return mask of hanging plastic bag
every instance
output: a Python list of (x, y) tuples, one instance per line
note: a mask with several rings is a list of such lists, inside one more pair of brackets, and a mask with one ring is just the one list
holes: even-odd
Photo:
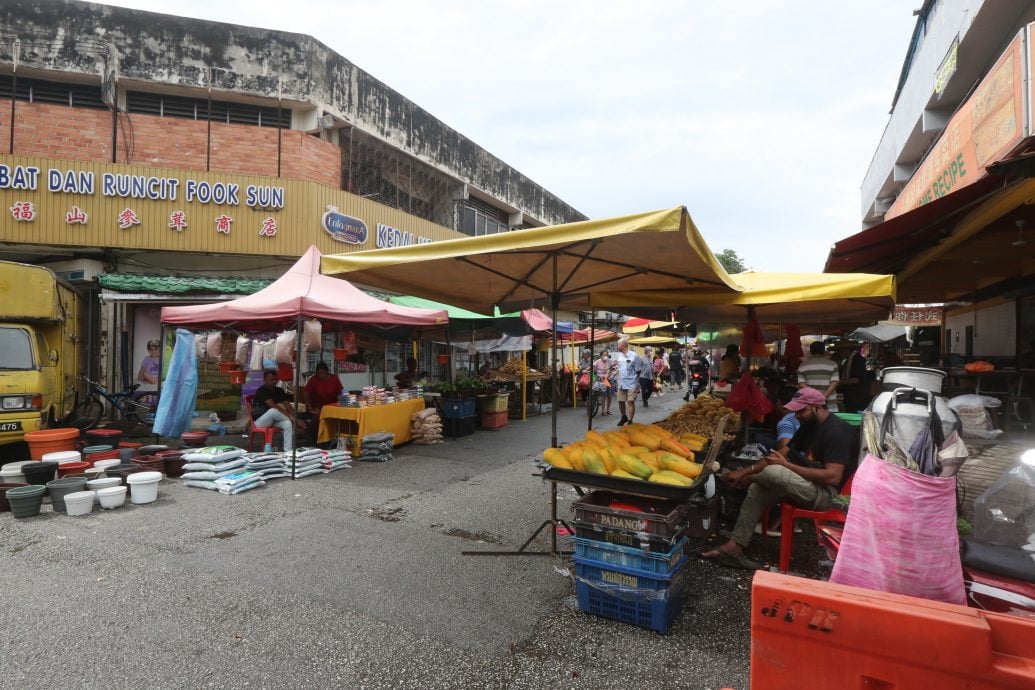
[(263, 361), (262, 368), (265, 369), (277, 368), (276, 353), (276, 340), (273, 339), (266, 342), (263, 347)]
[(887, 463), (867, 453), (853, 480), (850, 507), (830, 582), (962, 605), (966, 604), (956, 522), (956, 478), (930, 477)]
[(303, 346), (306, 351), (317, 352), (322, 349), (322, 323), (318, 320), (306, 320), (303, 324)]
[(207, 357), (207, 342), (208, 334), (206, 333), (195, 334), (195, 356), (198, 361), (203, 360)]
[(217, 360), (221, 359), (223, 340), (221, 331), (211, 331), (207, 337), (206, 351), (208, 359)]
[(294, 358), (293, 354), (295, 349), (296, 333), (295, 329), (290, 331), (286, 331), (278, 335), (275, 341), (275, 349), (274, 358), (277, 364), (293, 364)]
[(266, 343), (262, 341), (254, 341), (250, 353), (248, 368), (249, 371), (259, 371), (263, 370), (263, 358), (264, 348)]
[(761, 422), (772, 409), (772, 404), (757, 386), (750, 372), (744, 372), (732, 389), (726, 401), (726, 406), (736, 411), (741, 412), (747, 411), (756, 422)]
[(1023, 461), (1005, 473), (988, 489), (974, 501), (974, 539), (983, 543), (1018, 547), (1031, 542), (1035, 536), (1035, 491), (1035, 467)]
[(251, 340), (244, 336), (239, 336), (236, 341), (235, 356), (235, 363), (242, 369), (247, 369), (250, 362), (250, 358)]

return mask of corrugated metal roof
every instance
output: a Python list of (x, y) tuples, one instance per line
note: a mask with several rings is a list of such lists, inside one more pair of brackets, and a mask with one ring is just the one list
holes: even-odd
[(270, 279), (227, 277), (167, 275), (124, 273), (108, 273), (98, 277), (99, 284), (104, 288), (121, 292), (143, 292), (180, 294), (185, 293), (245, 294), (254, 293), (274, 282)]

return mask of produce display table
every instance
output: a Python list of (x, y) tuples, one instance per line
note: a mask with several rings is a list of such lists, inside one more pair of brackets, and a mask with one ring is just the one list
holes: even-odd
[(318, 444), (328, 442), (341, 433), (345, 423), (351, 422), (357, 426), (358, 441), (368, 434), (382, 432), (394, 433), (394, 444), (398, 446), (412, 439), (410, 428), (412, 414), (425, 409), (424, 399), (412, 399), (383, 405), (364, 407), (344, 407), (329, 405), (322, 407), (317, 437)]

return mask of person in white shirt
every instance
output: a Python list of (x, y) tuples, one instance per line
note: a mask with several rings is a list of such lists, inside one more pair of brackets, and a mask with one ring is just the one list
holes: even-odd
[(838, 363), (826, 356), (824, 343), (816, 341), (810, 345), (810, 357), (800, 365), (797, 371), (797, 384), (799, 388), (810, 387), (823, 392), (827, 400), (827, 409), (832, 412), (838, 411), (836, 392), (840, 380)]

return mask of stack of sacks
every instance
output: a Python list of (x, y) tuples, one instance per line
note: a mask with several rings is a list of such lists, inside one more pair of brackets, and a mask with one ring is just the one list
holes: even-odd
[(361, 450), (358, 455), (353, 455), (356, 460), (368, 462), (386, 462), (393, 459), (391, 454), (394, 447), (394, 434), (390, 433), (377, 433), (364, 436), (361, 441)]
[(225, 495), (234, 495), (255, 488), (265, 486), (266, 483), (260, 473), (251, 471), (243, 471), (241, 472), (235, 472), (221, 477), (214, 482), (217, 486), (219, 492)]
[(325, 474), (341, 469), (347, 468), (351, 468), (351, 455), (345, 451), (340, 451), (334, 450), (332, 451), (323, 451), (323, 458), (322, 467)]
[(285, 462), (285, 454), (277, 452), (250, 453), (245, 456), (247, 463), (247, 470), (259, 473), (263, 480), (291, 477), (290, 473)]
[(181, 456), (184, 461), (184, 472), (181, 476), (186, 486), (214, 490), (219, 488), (215, 480), (238, 471), (246, 467), (245, 450), (227, 445), (220, 445), (203, 448)]
[[(323, 473), (323, 451), (318, 448), (308, 448), (304, 447), (295, 449), (294, 468), (294, 478), (297, 479), (308, 476)], [(285, 464), (290, 476), (292, 464), (292, 459), (290, 454), (285, 454)]]
[(413, 442), (422, 445), (429, 445), (443, 443), (442, 433), (443, 425), (440, 417), (435, 408), (427, 408), (413, 414), (411, 418), (411, 429)]

